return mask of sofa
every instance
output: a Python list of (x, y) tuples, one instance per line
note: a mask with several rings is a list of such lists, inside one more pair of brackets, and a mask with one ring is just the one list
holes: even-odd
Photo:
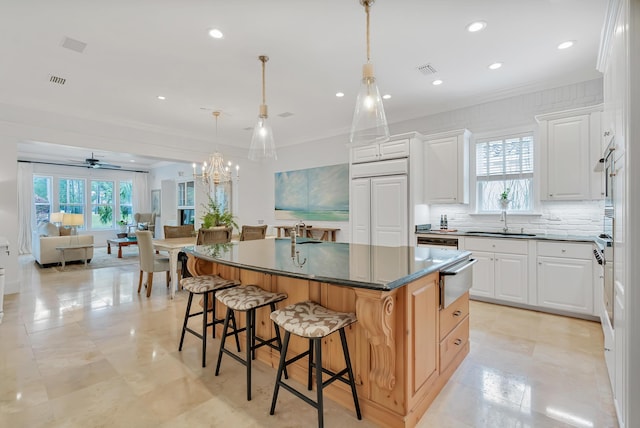
[[(32, 245), (32, 254), (36, 261), (40, 266), (47, 267), (57, 265), (61, 260), (61, 256), (60, 251), (56, 250), (56, 247), (79, 244), (86, 245), (91, 245), (95, 242), (93, 235), (70, 235), (70, 229), (59, 227), (51, 223), (41, 223), (33, 234)], [(65, 262), (84, 261), (85, 253), (85, 249), (65, 250)], [(89, 262), (93, 256), (94, 249), (90, 247), (87, 251), (87, 261)]]

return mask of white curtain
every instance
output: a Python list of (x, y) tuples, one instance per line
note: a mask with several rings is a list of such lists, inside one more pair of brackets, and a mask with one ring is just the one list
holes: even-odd
[(19, 162), (18, 165), (17, 184), (18, 188), (18, 223), (19, 228), (18, 235), (18, 246), (19, 254), (30, 254), (32, 249), (31, 243), (33, 224), (32, 226), (33, 188), (33, 166), (31, 163)]
[(144, 212), (151, 212), (150, 197), (150, 192), (148, 184), (149, 173), (135, 173), (133, 180), (133, 213)]

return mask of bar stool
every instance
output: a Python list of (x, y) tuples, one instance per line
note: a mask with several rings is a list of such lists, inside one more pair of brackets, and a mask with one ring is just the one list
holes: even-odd
[[(279, 330), (275, 324), (275, 337), (268, 339), (256, 337), (255, 328), (255, 314), (257, 309), (269, 305), (272, 312), (276, 310), (275, 304), (287, 298), (287, 294), (268, 292), (254, 285), (247, 285), (223, 290), (216, 295), (217, 299), (228, 307), (224, 321), (223, 332), (215, 373), (218, 377), (223, 353), (227, 354), (247, 367), (247, 400), (251, 401), (251, 362), (255, 357), (255, 350), (263, 346), (268, 346), (279, 351), (283, 348)], [(246, 330), (246, 360), (233, 353), (225, 348), (225, 341), (227, 336), (238, 333)], [(234, 310), (246, 313), (246, 326), (239, 330), (234, 323), (232, 333), (227, 332), (230, 320), (234, 320), (233, 315)]]
[[(222, 278), (217, 275), (202, 275), (182, 279), (179, 284), (189, 292), (189, 296), (183, 325), (179, 347), (179, 351), (182, 350), (185, 334), (187, 331), (191, 333), (202, 340), (202, 367), (206, 366), (206, 331), (208, 326), (213, 326), (213, 338), (215, 338), (215, 325), (223, 322), (223, 319), (216, 319), (216, 308), (215, 301), (211, 301), (213, 307), (209, 310), (209, 294), (215, 296), (216, 292), (240, 285), (240, 282), (236, 280), (230, 280)], [(203, 315), (202, 326), (202, 333), (197, 332), (187, 326), (188, 319), (199, 315)], [(196, 294), (203, 294), (203, 311), (190, 314), (193, 297)], [(207, 313), (212, 312), (212, 321), (207, 324)], [(240, 352), (239, 340), (236, 333), (236, 342), (238, 350)], [(235, 317), (232, 321), (235, 329)]]
[[(336, 312), (311, 301), (306, 301), (291, 305), (271, 313), (270, 317), (272, 321), (284, 329), (285, 333), (272, 401), (270, 415), (274, 414), (280, 385), (318, 410), (318, 426), (323, 428), (323, 389), (334, 381), (339, 380), (350, 385), (355, 407), (357, 418), (361, 420), (361, 414), (344, 328), (357, 321), (355, 314), (351, 313)], [(288, 365), (302, 358), (308, 355), (308, 390), (312, 390), (312, 368), (315, 368), (316, 379), (317, 401), (312, 400), (288, 384), (282, 381), (282, 373)], [(321, 343), (323, 338), (335, 332), (339, 330), (346, 366), (345, 370), (335, 373), (322, 367)], [(291, 333), (309, 340), (309, 349), (293, 358), (285, 360)], [(323, 382), (321, 373), (326, 373), (332, 377)], [(348, 379), (343, 378), (344, 374), (348, 374)], [(315, 363), (314, 360), (314, 344), (315, 346)]]

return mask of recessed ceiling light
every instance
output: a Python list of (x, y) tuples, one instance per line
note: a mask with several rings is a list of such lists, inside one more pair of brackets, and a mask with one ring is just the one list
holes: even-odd
[(575, 44), (575, 41), (573, 41), (569, 40), (571, 41), (567, 41), (560, 43), (557, 47), (557, 49), (563, 50), (571, 47)]
[(161, 100), (165, 100), (167, 98), (164, 96), (160, 95), (156, 97), (158, 98), (157, 99)]
[(338, 92), (334, 95), (339, 98), (341, 97), (344, 97), (345, 94), (342, 92)]
[(442, 80), (438, 79), (432, 82), (433, 85), (437, 86), (442, 84), (443, 82)]
[(218, 29), (211, 29), (209, 32), (209, 34), (212, 38), (219, 39), (223, 38), (223, 33)]
[(489, 65), (488, 68), (492, 70), (496, 70), (502, 67), (503, 64), (500, 62), (496, 62)]
[(384, 99), (390, 99), (392, 96), (390, 94), (386, 94), (381, 97)]
[(475, 21), (477, 22), (473, 22), (466, 27), (467, 31), (472, 32), (477, 32), (482, 30), (486, 28), (487, 24), (486, 22), (482, 21)]

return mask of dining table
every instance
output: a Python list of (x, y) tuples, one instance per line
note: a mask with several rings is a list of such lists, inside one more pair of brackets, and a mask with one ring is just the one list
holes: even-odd
[(171, 238), (159, 239), (153, 239), (153, 246), (155, 251), (167, 251), (170, 259), (171, 285), (171, 298), (175, 298), (175, 293), (179, 286), (178, 279), (178, 254), (184, 247), (196, 245), (196, 236), (192, 237)]

